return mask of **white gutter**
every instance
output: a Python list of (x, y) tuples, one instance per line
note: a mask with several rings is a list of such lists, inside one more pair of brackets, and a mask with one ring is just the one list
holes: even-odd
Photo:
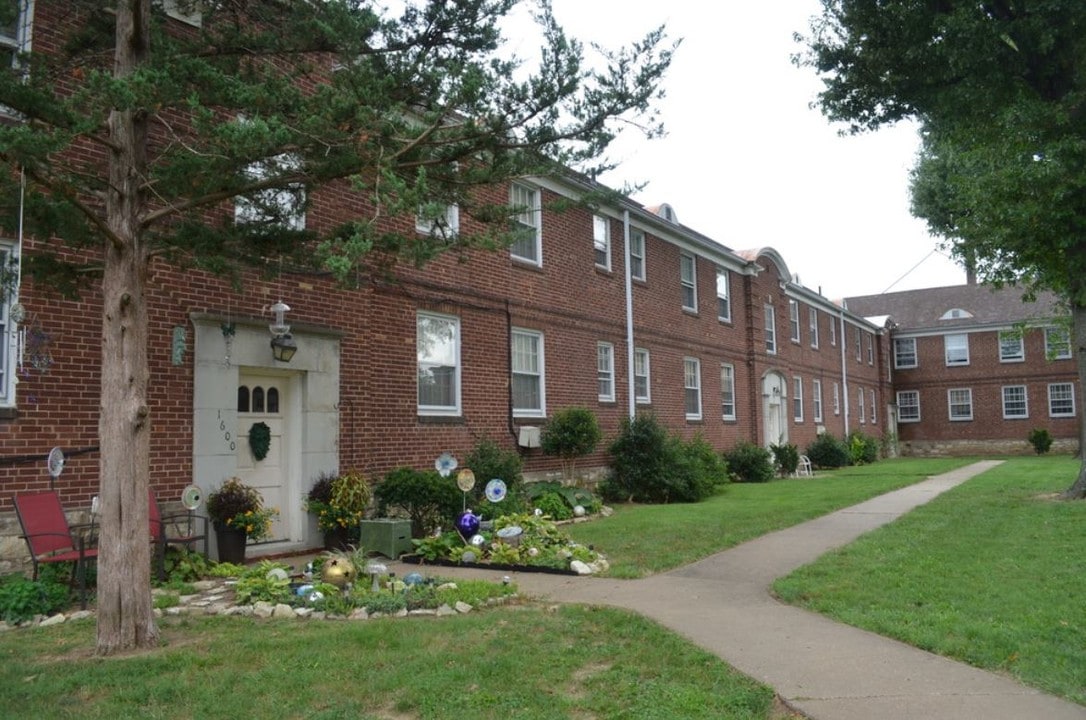
[(629, 210), (623, 210), (623, 220), (625, 267), (624, 279), (625, 289), (627, 361), (628, 399), (628, 414), (631, 421), (635, 416), (636, 409), (635, 386), (635, 359), (632, 284), (630, 215)]
[(850, 394), (849, 392), (846, 353), (847, 337), (843, 308), (839, 311), (840, 329), (840, 344), (841, 364), (844, 424), (844, 433), (846, 437), (849, 433), (850, 417)]

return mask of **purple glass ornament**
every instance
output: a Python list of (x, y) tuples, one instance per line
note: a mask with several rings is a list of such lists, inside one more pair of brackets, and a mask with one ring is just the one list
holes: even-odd
[(456, 527), (461, 536), (466, 540), (474, 535), (478, 532), (480, 525), (480, 518), (469, 509), (460, 515), (456, 521)]

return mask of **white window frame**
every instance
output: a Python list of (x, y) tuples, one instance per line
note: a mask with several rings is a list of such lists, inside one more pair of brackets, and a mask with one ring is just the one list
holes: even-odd
[(815, 349), (819, 348), (819, 335), (818, 310), (813, 306), (808, 306), (809, 324), (810, 347)]
[[(0, 286), (0, 407), (10, 408), (16, 406), (16, 396), (17, 378), (16, 367), (20, 345), (19, 340), (19, 330), (11, 315), (11, 309), (18, 300), (19, 287), (13, 282), (6, 288)], [(7, 242), (0, 242), (0, 276), (7, 276), (9, 272), (16, 272), (18, 259), (14, 259), (15, 244)]]
[(736, 399), (735, 368), (733, 364), (729, 363), (721, 363), (721, 402), (722, 420), (733, 421), (737, 419), (736, 406)]
[(1001, 363), (1008, 363), (1025, 362), (1024, 336), (1019, 332), (1013, 331), (999, 331), (997, 338), (997, 343), (999, 351), (999, 359)]
[[(896, 397), (898, 409), (898, 423), (915, 423), (921, 421), (921, 412), (919, 391), (915, 390), (905, 390), (896, 392)], [(907, 411), (915, 407), (915, 415)]]
[[(11, 62), (9, 66), (13, 68), (18, 67), (18, 61), (17, 56), (22, 53), (30, 52), (31, 47), (33, 10), (34, 0), (16, 0), (19, 4), (19, 12), (15, 22), (14, 33), (9, 35), (0, 31), (0, 47), (10, 53)], [(14, 117), (15, 113), (9, 108), (0, 105), (0, 115)]]
[(775, 317), (775, 309), (773, 305), (769, 304), (764, 304), (764, 318), (765, 340), (766, 352), (770, 355), (776, 355), (777, 351)]
[(718, 267), (716, 273), (716, 290), (718, 317), (719, 321), (730, 322), (732, 317), (731, 313), (730, 292), (730, 283), (728, 270), (724, 268)]
[(601, 215), (594, 214), (592, 219), (593, 227), (593, 242), (595, 262), (596, 267), (607, 271), (611, 271), (611, 241), (610, 224), (609, 219)]
[[(651, 357), (649, 351), (643, 348), (635, 348), (634, 366), (635, 388), (635, 402), (638, 404), (651, 404)], [(644, 377), (644, 390), (642, 393), (638, 387), (638, 380)]]
[(855, 329), (856, 347), (856, 362), (862, 362), (862, 330), (857, 326), (853, 329)]
[[(304, 230), (306, 226), (306, 206), (307, 193), (303, 182), (288, 183), (286, 187), (264, 189), (243, 195), (239, 195), (234, 198), (234, 219), (236, 224), (267, 223), (272, 219), (251, 197), (259, 198), (259, 204), (278, 207), (284, 216), (280, 225), (286, 229), (298, 231)], [(273, 175), (285, 174), (301, 168), (302, 161), (300, 157), (291, 153), (282, 153), (269, 158), (251, 163), (242, 170), (242, 175), (251, 180), (262, 180)]]
[(867, 362), (869, 366), (873, 366), (874, 362), (874, 334), (866, 331), (864, 334), (866, 338)]
[[(973, 421), (973, 411), (972, 388), (952, 388), (947, 390), (948, 416), (949, 421), (954, 422)], [(955, 406), (968, 407), (968, 413), (963, 413), (955, 414)]]
[(797, 344), (801, 342), (800, 325), (800, 321), (799, 302), (793, 299), (789, 299), (789, 315), (790, 337), (791, 341)]
[[(917, 342), (916, 338), (894, 338), (894, 365), (895, 369), (908, 369), (918, 367)], [(908, 345), (912, 350), (902, 350), (903, 345)], [(911, 356), (911, 362), (908, 361)]]
[(865, 394), (863, 388), (857, 388), (858, 404), (858, 420), (860, 424), (866, 424), (865, 403)]
[[(416, 315), (416, 346), (417, 388), (416, 392), (417, 412), (420, 416), (459, 416), (461, 412), (461, 333), (460, 317), (423, 311), (418, 311)], [(447, 367), (448, 363), (438, 362), (436, 357), (423, 359), (420, 340), (423, 321), (447, 324), (453, 328), (452, 357), (444, 360), (452, 360), (454, 371), (452, 376), (454, 397), (452, 405), (423, 404), (421, 396), (422, 385), (421, 378), (423, 372), (435, 367)]]
[[(1023, 385), (1006, 385), (1001, 388), (1002, 409), (1003, 419), (1007, 420), (1028, 419), (1029, 415), (1027, 386)], [(1019, 406), (1021, 407), (1021, 412), (1011, 412)]]
[(823, 409), (822, 384), (820, 379), (812, 379), (812, 403), (813, 421), (819, 423), (824, 420)]
[(835, 416), (839, 416), (841, 411), (840, 392), (840, 387), (838, 382), (834, 380), (832, 387), (832, 397), (833, 411)]
[[(1068, 382), (1064, 383), (1051, 383), (1047, 385), (1048, 403), (1048, 411), (1049, 417), (1057, 418), (1068, 417), (1076, 417), (1076, 411), (1075, 405), (1076, 401), (1075, 392), (1073, 383)], [(1057, 402), (1062, 406), (1069, 405), (1071, 409), (1058, 411), (1054, 409)]]
[(803, 385), (802, 377), (797, 376), (793, 376), (793, 395), (792, 399), (793, 409), (793, 422), (800, 423), (804, 421), (804, 408)]
[(1047, 327), (1044, 329), (1045, 337), (1045, 342), (1046, 358), (1049, 360), (1063, 360), (1072, 358), (1071, 344), (1069, 331), (1063, 328), (1053, 327)]
[[(546, 416), (545, 377), (545, 340), (543, 332), (521, 328), (513, 328), (511, 332), (511, 381), (515, 381), (518, 376), (522, 378), (536, 378), (539, 401), (539, 407), (516, 406), (516, 391), (511, 393), (513, 405), (513, 417), (523, 417), (538, 418)], [(532, 350), (535, 356), (535, 368), (526, 368), (521, 365), (518, 369), (518, 353), (516, 344), (517, 338), (530, 341), (534, 346)]]
[(630, 229), (631, 278), (636, 280), (645, 281), (647, 276), (646, 273), (646, 238), (643, 231), (636, 229)]
[(614, 347), (612, 343), (604, 342), (598, 342), (597, 348), (598, 401), (603, 402), (615, 402), (615, 384)]
[[(510, 247), (510, 254), (513, 259), (531, 265), (542, 266), (542, 234), (541, 189), (523, 183), (515, 182), (510, 184), (510, 206), (517, 210), (512, 217), (515, 223), (531, 231), (531, 234), (526, 233), (523, 239), (513, 243)], [(531, 254), (526, 253), (529, 242), (532, 246)]]
[(830, 339), (831, 347), (837, 347), (837, 326), (838, 318), (834, 316), (831, 316), (831, 321), (829, 325), (830, 331)]
[(680, 282), (682, 298), (682, 309), (691, 312), (697, 313), (696, 257), (692, 254), (680, 251)]
[(869, 390), (870, 408), (870, 421), (872, 425), (877, 425), (877, 398), (875, 389)]
[[(692, 357), (685, 357), (683, 362), (684, 380), (684, 408), (686, 421), (698, 421), (702, 419), (701, 387), (700, 378), (700, 360)], [(696, 400), (696, 410), (691, 412), (690, 399)]]
[(178, 0), (156, 0), (156, 4), (160, 5), (168, 16), (195, 27), (202, 27), (202, 13), (198, 3), (194, 3), (191, 10), (185, 11), (182, 7), (183, 3)]
[(430, 219), (423, 216), (422, 209), (415, 215), (415, 228), (417, 233), (432, 237), (446, 239), (455, 238), (459, 233), (459, 208), (457, 204), (444, 205), (444, 212), (442, 217), (435, 219)]
[(956, 366), (965, 366), (970, 364), (969, 345), (969, 336), (966, 332), (957, 334), (944, 335), (944, 345), (945, 363), (947, 367)]

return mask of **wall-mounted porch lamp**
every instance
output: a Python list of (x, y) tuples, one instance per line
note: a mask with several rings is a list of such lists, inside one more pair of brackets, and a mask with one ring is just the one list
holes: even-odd
[(290, 362), (298, 348), (290, 333), (291, 327), (285, 323), (284, 314), (292, 309), (280, 300), (270, 308), (275, 315), (275, 322), (269, 326), (269, 330), (272, 335), (271, 347), (275, 360), (283, 362)]

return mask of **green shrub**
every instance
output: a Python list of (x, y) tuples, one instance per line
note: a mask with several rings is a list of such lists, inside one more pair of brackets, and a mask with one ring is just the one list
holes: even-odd
[(837, 468), (846, 466), (850, 464), (849, 450), (844, 443), (828, 433), (821, 433), (816, 438), (807, 448), (805, 453), (816, 468)]
[(748, 441), (743, 441), (736, 445), (733, 450), (724, 454), (724, 459), (733, 478), (740, 482), (767, 482), (774, 477), (774, 468), (770, 451), (765, 448)]
[(850, 460), (853, 465), (871, 464), (878, 460), (880, 443), (876, 438), (870, 437), (857, 430), (848, 433), (847, 444)]
[[(13, 624), (31, 620), (37, 615), (49, 615), (66, 608), (69, 598), (69, 586), (43, 577), (35, 582), (18, 573), (0, 577), (0, 619)], [(70, 572), (70, 565), (62, 562), (57, 565), (66, 565)]]
[[(466, 466), (472, 470), (477, 481), (471, 493), (476, 508), (487, 507), (487, 516), (496, 516), (513, 513), (518, 513), (524, 511), (522, 464), (521, 458), (515, 451), (504, 449), (492, 440), (484, 438), (477, 443), (465, 461)], [(506, 498), (497, 503), (491, 503), (484, 497), (486, 484), (492, 479), (500, 479), (505, 483), (507, 490)]]
[(606, 501), (626, 501), (655, 495), (653, 488), (660, 484), (666, 473), (670, 471), (670, 453), (667, 433), (653, 415), (645, 413), (623, 420), (620, 434), (609, 447), (611, 475), (599, 485), (599, 492)]
[(1053, 438), (1051, 434), (1047, 429), (1039, 428), (1035, 428), (1029, 432), (1027, 439), (1038, 455), (1047, 453), (1053, 444)]
[(451, 525), (462, 510), (463, 498), (454, 481), (442, 477), (434, 470), (422, 471), (407, 467), (402, 467), (389, 472), (375, 488), (374, 493), (378, 503), (378, 513), (383, 516), (391, 510), (403, 511), (412, 521), (412, 537), (425, 537), (442, 525)]
[(772, 445), (770, 447), (774, 460), (776, 466), (781, 476), (786, 477), (795, 474), (799, 464), (800, 456), (797, 445), (787, 443), (786, 444)]
[(714, 494), (718, 488), (729, 481), (727, 463), (704, 438), (698, 436), (688, 442), (677, 438), (670, 439), (673, 462), (672, 472), (666, 476), (666, 496), (663, 502), (698, 502)]
[(554, 519), (565, 519), (574, 515), (573, 510), (579, 505), (585, 509), (586, 515), (598, 512), (602, 506), (602, 502), (592, 492), (587, 489), (564, 485), (558, 482), (546, 481), (528, 483), (524, 489), (525, 496), (533, 507), (539, 507), (537, 499), (548, 493), (555, 493), (563, 499), (568, 507), (569, 514), (564, 517), (554, 516)]
[(541, 448), (545, 454), (559, 457), (562, 461), (563, 475), (567, 482), (574, 481), (574, 471), (576, 459), (592, 453), (602, 439), (602, 433), (595, 415), (584, 407), (570, 407), (556, 411), (542, 429), (540, 441)]
[(535, 498), (533, 502), (536, 508), (540, 510), (544, 516), (554, 520), (564, 520), (572, 518), (574, 515), (572, 508), (561, 494), (550, 490)]

